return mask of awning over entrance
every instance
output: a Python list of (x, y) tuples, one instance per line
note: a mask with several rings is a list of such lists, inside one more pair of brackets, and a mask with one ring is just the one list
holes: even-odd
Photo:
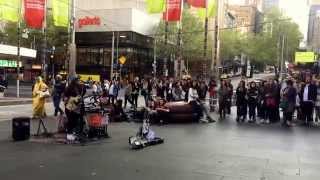
[[(18, 54), (18, 47), (9, 45), (0, 44), (0, 55), (3, 56), (17, 56)], [(36, 58), (37, 52), (37, 51), (33, 49), (25, 48), (21, 47), (20, 50), (20, 54), (22, 57), (35, 58)]]

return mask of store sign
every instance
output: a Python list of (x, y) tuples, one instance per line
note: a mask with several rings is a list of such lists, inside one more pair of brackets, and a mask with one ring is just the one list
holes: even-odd
[(126, 57), (122, 56), (119, 58), (119, 61), (121, 65), (125, 64), (126, 60)]
[(39, 70), (43, 69), (42, 68), (42, 66), (40, 65), (32, 65), (32, 69)]
[[(18, 52), (18, 48), (16, 46), (12, 46), (8, 45), (0, 44), (0, 54), (8, 55), (12, 55), (17, 56)], [(20, 55), (25, 57), (36, 58), (37, 52), (37, 51), (33, 49), (23, 48), (21, 46), (20, 51)]]
[(93, 17), (86, 16), (83, 18), (78, 19), (78, 24), (79, 28), (83, 28), (81, 27), (86, 26), (92, 25), (99, 26), (101, 25), (101, 21), (100, 17), (97, 16)]
[[(16, 61), (2, 60), (0, 60), (0, 67), (5, 67), (16, 68), (17, 66), (17, 65)], [(21, 61), (19, 64), (19, 67), (23, 66), (22, 65)]]

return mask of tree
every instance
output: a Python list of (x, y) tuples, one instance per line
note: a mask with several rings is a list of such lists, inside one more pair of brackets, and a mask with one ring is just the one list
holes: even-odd
[(293, 55), (296, 50), (299, 46), (300, 42), (303, 38), (303, 36), (299, 30), (299, 26), (289, 18), (280, 13), (279, 9), (273, 8), (265, 14), (265, 18), (264, 31), (258, 34), (254, 35), (254, 41), (250, 41), (251, 43), (251, 50), (252, 50), (249, 54), (253, 62), (265, 62), (265, 64), (273, 65), (277, 64), (277, 60), (280, 52), (280, 37), (284, 36), (289, 40), (286, 47), (288, 50), (288, 55), (287, 60), (292, 61), (293, 59)]
[(280, 50), (279, 45), (280, 36), (284, 36), (288, 38), (287, 49), (288, 55), (287, 60), (292, 61), (295, 50), (299, 47), (299, 44), (303, 37), (299, 29), (298, 25), (289, 18), (280, 13), (279, 9), (274, 8), (266, 12), (263, 25), (264, 25), (264, 29), (261, 33), (256, 33), (250, 32), (246, 34), (242, 34), (235, 29), (222, 31), (220, 39), (221, 39), (221, 59), (224, 61), (228, 60), (232, 60), (234, 57), (243, 53), (247, 55), (252, 63), (256, 65), (273, 65), (277, 64), (277, 60), (279, 55)]
[[(199, 18), (193, 14), (187, 9), (183, 11), (181, 26), (182, 26), (181, 33), (181, 47), (182, 55), (184, 59), (194, 60), (207, 59), (211, 56), (211, 52), (212, 44), (210, 40), (211, 39), (209, 35), (208, 36), (207, 57), (203, 57), (204, 51), (204, 21), (199, 20)], [(165, 27), (165, 23), (162, 19), (157, 27), (156, 25), (154, 32), (157, 45), (157, 53), (158, 57), (162, 58), (166, 57), (170, 57), (171, 54), (177, 54), (179, 49), (177, 46), (178, 42), (178, 28), (177, 23), (168, 23), (167, 42), (167, 46), (165, 43), (165, 33), (166, 35)]]

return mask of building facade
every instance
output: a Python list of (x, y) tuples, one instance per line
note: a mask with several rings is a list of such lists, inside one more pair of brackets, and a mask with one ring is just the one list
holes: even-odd
[(235, 19), (237, 30), (243, 33), (247, 33), (252, 32), (254, 33), (257, 32), (257, 26), (256, 28), (258, 12), (257, 7), (249, 5), (248, 6), (230, 5), (228, 8), (229, 12), (235, 17)]
[(263, 0), (262, 8), (264, 12), (269, 10), (270, 9), (274, 7), (279, 7), (280, 3), (280, 0)]
[(308, 47), (314, 51), (320, 53), (320, 4), (318, 5), (312, 5), (310, 8), (310, 13), (308, 27), (308, 35), (307, 39)]
[[(77, 56), (77, 71), (79, 74), (94, 75), (100, 75), (101, 79), (109, 79), (111, 75), (111, 70), (113, 66), (113, 72), (132, 78), (135, 76), (140, 76), (152, 73), (153, 52), (154, 42), (152, 36), (154, 29), (159, 22), (159, 17), (151, 16), (145, 12), (145, 8), (144, 1), (140, 0), (135, 1), (127, 0), (105, 0), (107, 1), (93, 0), (89, 1), (85, 0), (79, 0), (80, 9), (76, 10), (76, 34)], [(119, 61), (120, 56), (126, 59), (125, 63), (122, 66)]]

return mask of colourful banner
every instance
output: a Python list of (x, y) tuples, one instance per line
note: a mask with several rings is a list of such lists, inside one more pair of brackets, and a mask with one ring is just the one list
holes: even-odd
[(37, 29), (41, 29), (43, 27), (43, 23), (45, 14), (45, 0), (24, 0), (24, 18), (26, 23), (28, 27)]
[[(208, 17), (212, 17), (216, 16), (217, 12), (217, 8), (216, 4), (217, 6), (216, 0), (208, 0), (207, 16)], [(198, 15), (199, 17), (204, 19), (205, 17), (206, 19), (206, 8), (200, 8), (202, 9), (198, 9)]]
[(165, 6), (165, 4), (166, 0), (146, 0), (147, 10), (148, 13), (152, 14), (157, 13), (161, 13), (165, 11), (166, 4)]
[(54, 23), (55, 26), (66, 27), (70, 26), (69, 25), (69, 4), (70, 0), (52, 0), (52, 7)]
[(0, 0), (0, 20), (2, 20), (14, 22), (18, 22), (20, 14), (20, 5), (21, 0)]
[(166, 8), (166, 12), (163, 13), (163, 19), (166, 21), (180, 21), (181, 17), (182, 9), (181, 4), (181, 0), (167, 0)]
[(192, 7), (199, 8), (206, 8), (206, 1), (208, 0), (187, 0), (188, 4), (192, 6)]
[(295, 63), (311, 63), (316, 61), (316, 56), (314, 52), (296, 52), (295, 55)]

